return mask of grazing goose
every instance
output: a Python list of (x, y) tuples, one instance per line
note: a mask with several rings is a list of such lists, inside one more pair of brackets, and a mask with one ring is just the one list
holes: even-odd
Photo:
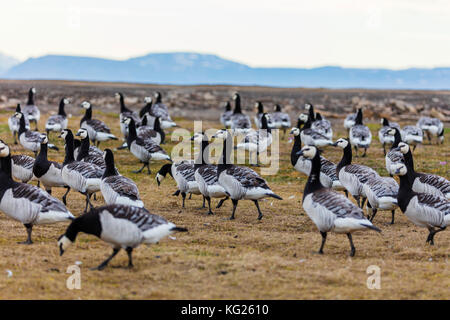
[(63, 167), (61, 172), (62, 178), (65, 184), (84, 195), (86, 198), (86, 206), (84, 211), (87, 212), (88, 204), (91, 208), (93, 207), (90, 201), (90, 197), (96, 192), (100, 191), (101, 178), (103, 174), (103, 170), (94, 164), (81, 161), (75, 161), (74, 156), (74, 139), (72, 131), (69, 129), (65, 129), (61, 131), (60, 137), (65, 140), (65, 158), (63, 163)]
[(150, 112), (153, 104), (153, 101), (151, 97), (145, 97), (144, 100), (145, 105), (144, 106), (139, 112), (139, 116), (141, 119), (144, 118), (145, 115)]
[(191, 140), (200, 145), (200, 149), (198, 157), (194, 165), (194, 178), (198, 185), (199, 190), (208, 203), (208, 215), (214, 214), (211, 209), (211, 198), (222, 198), (216, 208), (220, 208), (224, 201), (228, 199), (224, 188), (218, 183), (217, 166), (209, 163), (208, 150), (209, 140), (203, 132), (194, 134)]
[(103, 270), (117, 253), (123, 248), (128, 253), (128, 268), (133, 267), (132, 256), (132, 251), (142, 243), (147, 244), (158, 243), (163, 237), (167, 236), (176, 231), (181, 232), (187, 232), (185, 228), (176, 227), (173, 223), (169, 222), (162, 217), (157, 215), (151, 214), (148, 210), (134, 206), (119, 204), (113, 204), (96, 208), (76, 218), (68, 227), (64, 235), (60, 236), (58, 240), (58, 245), (61, 256), (75, 240), (79, 232), (91, 234), (101, 239), (113, 247), (113, 254), (93, 270)]
[(312, 122), (311, 117), (305, 114), (301, 114), (299, 117), (300, 122), (304, 123), (303, 127), (300, 129), (300, 133), (302, 142), (306, 145), (316, 146), (316, 147), (320, 148), (328, 146), (333, 145), (332, 141), (322, 134), (312, 129), (311, 128)]
[(268, 125), (268, 120), (270, 119), (267, 113), (264, 113), (261, 119), (262, 124), (260, 129), (256, 130), (252, 130), (247, 133), (241, 141), (241, 142), (237, 144), (236, 149), (249, 150), (249, 155), (250, 161), (253, 165), (254, 161), (254, 156), (256, 152), (256, 166), (259, 166), (259, 154), (267, 150), (267, 148), (271, 145), (272, 141), (272, 135), (271, 130)]
[(355, 124), (357, 114), (356, 113), (352, 113), (352, 114), (347, 115), (344, 121), (344, 128), (345, 128), (349, 131), (351, 127), (353, 127)]
[(37, 132), (38, 128), (38, 122), (40, 118), (40, 112), (38, 108), (35, 104), (34, 95), (35, 97), (36, 90), (34, 87), (29, 89), (28, 96), (28, 100), (26, 105), (23, 109), (22, 111), (25, 116), (28, 120), (30, 122), (34, 122), (35, 124), (35, 129)]
[(283, 131), (283, 135), (287, 134), (286, 133), (286, 129), (290, 128), (291, 126), (291, 122), (289, 114), (285, 112), (282, 112), (281, 107), (279, 104), (275, 104), (274, 112), (270, 114), (270, 118), (271, 120), (269, 124), (268, 123), (269, 127), (276, 129), (282, 129)]
[(115, 166), (113, 152), (109, 149), (105, 149), (104, 160), (106, 164), (106, 168), (103, 174), (100, 189), (105, 200), (106, 204), (125, 204), (140, 207), (144, 207), (144, 204), (140, 198), (138, 189), (135, 183), (130, 179), (119, 174)]
[(162, 102), (162, 97), (160, 92), (156, 92), (155, 95), (155, 102), (151, 108), (149, 114), (150, 115), (149, 120), (149, 125), (153, 125), (153, 122), (156, 117), (160, 117), (161, 125), (161, 129), (165, 129), (176, 126), (176, 124), (171, 118), (169, 114), (167, 106)]
[(100, 142), (110, 140), (110, 139), (114, 140), (118, 140), (118, 138), (114, 136), (111, 132), (109, 128), (104, 122), (97, 119), (92, 119), (92, 106), (89, 102), (85, 101), (80, 106), (85, 109), (85, 114), (80, 121), (80, 127), (88, 129), (90, 139), (95, 143), (97, 143), (97, 147), (99, 146)]
[(413, 180), (412, 185), (412, 189), (414, 192), (431, 194), (444, 197), (450, 200), (450, 181), (440, 176), (432, 174), (421, 173), (414, 171), (414, 163), (411, 151), (409, 145), (403, 142), (401, 142), (395, 150), (402, 153), (404, 158), (404, 163), (406, 164), (408, 172), (408, 176)]
[(322, 134), (330, 140), (332, 140), (333, 134), (332, 126), (331, 125), (330, 121), (323, 119), (320, 113), (316, 113), (315, 119), (316, 119), (311, 125), (311, 129)]
[(75, 157), (76, 161), (81, 161), (94, 164), (99, 167), (103, 172), (106, 168), (105, 159), (104, 161), (103, 153), (99, 154), (96, 152), (90, 153), (90, 142), (88, 130), (84, 128), (80, 128), (76, 134), (76, 136), (80, 136), (81, 142), (80, 148), (76, 158)]
[(58, 113), (57, 115), (53, 115), (48, 118), (46, 122), (45, 128), (48, 136), (50, 131), (60, 132), (62, 130), (67, 128), (68, 122), (67, 115), (65, 111), (65, 105), (69, 104), (69, 100), (66, 98), (62, 98), (59, 105)]
[(421, 128), (417, 126), (409, 125), (402, 128), (401, 133), (401, 140), (408, 144), (409, 145), (413, 145), (413, 150), (414, 152), (418, 144), (422, 144), (423, 142), (423, 132)]
[(350, 128), (349, 137), (350, 143), (355, 149), (356, 153), (358, 152), (358, 148), (364, 148), (364, 153), (361, 157), (366, 157), (367, 148), (369, 148), (371, 143), (372, 135), (370, 129), (362, 123), (363, 117), (362, 109), (358, 109), (357, 115), (355, 121), (355, 125)]
[(282, 198), (274, 193), (267, 184), (268, 183), (253, 170), (247, 167), (237, 166), (233, 165), (230, 158), (230, 153), (232, 149), (232, 138), (230, 133), (226, 130), (220, 130), (212, 137), (214, 138), (223, 139), (223, 145), (222, 158), (218, 165), (217, 171), (219, 184), (224, 188), (226, 193), (232, 200), (233, 208), (230, 220), (234, 219), (237, 205), (239, 200), (252, 200), (254, 203), (258, 211), (258, 220), (262, 219), (263, 215), (259, 207), (258, 200), (268, 197), (272, 197), (276, 199), (282, 200)]
[(333, 190), (325, 187), (321, 184), (319, 177), (321, 164), (319, 150), (313, 146), (305, 146), (298, 153), (306, 158), (311, 159), (312, 164), (311, 173), (305, 186), (302, 205), (304, 210), (320, 231), (322, 238), (322, 242), (318, 253), (323, 254), (323, 250), (328, 232), (345, 233), (349, 240), (351, 249), (350, 256), (355, 256), (355, 248), (352, 239), (351, 233), (355, 231), (369, 229), (381, 232), (377, 227), (373, 226), (371, 222), (364, 217), (363, 211), (352, 203), (349, 199)]
[(150, 139), (143, 140), (137, 136), (136, 128), (134, 120), (131, 118), (125, 118), (124, 121), (127, 126), (129, 131), (127, 139), (127, 146), (131, 153), (143, 163), (142, 169), (132, 172), (136, 173), (140, 173), (146, 166), (149, 175), (151, 172), (149, 165), (149, 162), (151, 159), (156, 160), (167, 160), (171, 161), (169, 156), (159, 145), (155, 143)]
[(388, 145), (392, 145), (394, 142), (394, 136), (387, 134), (387, 132), (391, 127), (400, 130), (400, 126), (397, 123), (393, 122), (390, 123), (387, 118), (382, 118), (381, 121), (382, 127), (379, 129), (378, 134), (379, 140), (383, 147), (383, 151), (385, 156), (386, 154), (386, 150), (385, 146)]
[(429, 141), (431, 145), (431, 135), (436, 136), (438, 139), (438, 144), (443, 143), (444, 139), (444, 126), (442, 122), (438, 118), (422, 117), (417, 121), (417, 126), (419, 127), (426, 133), (428, 141)]
[(241, 99), (239, 94), (235, 93), (233, 97), (233, 99), (235, 102), (235, 108), (231, 117), (231, 129), (232, 129), (237, 133), (242, 133), (244, 134), (251, 130), (251, 123), (250, 118), (249, 116), (242, 113), (241, 106)]
[[(18, 133), (20, 128), (20, 120), (13, 114), (12, 116), (8, 118), (8, 122), (9, 128), (13, 136), (14, 140), (14, 144), (18, 144), (16, 136), (18, 137)], [(25, 126), (26, 130), (30, 130), (30, 124), (28, 120), (28, 118), (24, 117), (25, 119)], [(15, 113), (20, 113), (21, 109), (20, 104), (19, 105), (18, 103), (16, 108)]]
[[(352, 150), (351, 145), (347, 139), (341, 138), (336, 141), (334, 145), (343, 149), (343, 156), (336, 168), (337, 174), (342, 185), (356, 200), (360, 208), (363, 208), (367, 196), (365, 193), (363, 186), (371, 180), (379, 176), (376, 171), (366, 166), (357, 164), (352, 164)], [(362, 203), (359, 201), (362, 196)]]
[(395, 210), (397, 207), (397, 198), (399, 187), (397, 183), (393, 178), (387, 177), (375, 177), (374, 179), (370, 179), (363, 187), (364, 188), (364, 192), (367, 196), (367, 210), (370, 217), (370, 221), (374, 221), (373, 220), (378, 210), (390, 210), (392, 214), (391, 224), (394, 224), (395, 214)]
[(31, 236), (33, 225), (48, 224), (70, 220), (74, 218), (62, 202), (54, 198), (43, 190), (35, 186), (28, 184), (17, 182), (11, 179), (11, 159), (9, 147), (2, 141), (0, 141), (0, 181), (3, 181), (0, 185), (0, 211), (4, 212), (7, 216), (24, 224), (27, 231), (27, 240), (23, 244), (33, 244)]
[(35, 159), (27, 155), (14, 155), (11, 157), (12, 163), (11, 162), (12, 170), (12, 176), (13, 178), (22, 182), (25, 183), (33, 179), (33, 168), (35, 160)]
[(141, 124), (137, 129), (136, 128), (138, 137), (145, 140), (150, 138), (154, 142), (159, 145), (165, 143), (165, 133), (163, 129), (161, 128), (160, 123), (160, 118), (158, 117), (155, 118), (153, 128), (152, 127), (147, 125), (147, 121), (148, 117), (144, 116), (142, 120)]
[(399, 129), (391, 127), (386, 131), (386, 135), (394, 137), (394, 140), (390, 151), (386, 154), (385, 159), (386, 170), (387, 170), (391, 177), (394, 175), (394, 171), (396, 170), (396, 164), (400, 162), (403, 162), (403, 156), (401, 152), (397, 150), (396, 149), (399, 144), (401, 141), (401, 135)]
[(400, 186), (397, 200), (401, 210), (407, 217), (411, 221), (418, 226), (426, 228), (430, 231), (426, 241), (427, 242), (434, 246), (434, 238), (435, 234), (444, 230), (450, 223), (450, 201), (443, 197), (425, 193), (418, 193), (413, 190), (413, 185), (414, 177), (410, 172), (405, 164), (399, 162), (395, 174), (400, 176)]
[(130, 117), (134, 119), (135, 123), (138, 124), (140, 123), (140, 119), (138, 116), (137, 112), (131, 110), (126, 107), (123, 94), (119, 92), (115, 93), (115, 98), (119, 99), (120, 105), (120, 117), (119, 115), (120, 123), (120, 128), (122, 133), (124, 137), (124, 141), (123, 145), (118, 148), (122, 149), (126, 148), (126, 140), (128, 135), (128, 131), (124, 123), (123, 124), (123, 119), (126, 117)]
[(48, 136), (45, 134), (41, 134), (41, 144), (40, 151), (34, 163), (32, 171), (34, 175), (43, 185), (45, 190), (50, 194), (52, 193), (52, 187), (63, 187), (67, 189), (65, 193), (62, 198), (64, 205), (68, 204), (66, 200), (67, 195), (70, 191), (70, 187), (63, 181), (61, 173), (62, 165), (56, 162), (48, 160), (47, 153)]
[(220, 116), (220, 121), (223, 126), (227, 128), (230, 128), (231, 126), (231, 117), (233, 113), (233, 112), (231, 109), (231, 105), (229, 101), (227, 101), (225, 105), (225, 110)]

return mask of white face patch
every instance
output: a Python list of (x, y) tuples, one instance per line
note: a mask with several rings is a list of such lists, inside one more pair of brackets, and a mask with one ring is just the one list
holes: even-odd
[(406, 164), (399, 163), (401, 164), (396, 165), (394, 171), (396, 175), (398, 175), (402, 176), (406, 174), (407, 173), (407, 169), (405, 165)]
[(63, 102), (65, 104), (69, 104), (69, 100), (68, 99), (64, 99)]
[(195, 134), (194, 135), (194, 142), (201, 143), (203, 139), (203, 135), (201, 133), (197, 133)]
[(301, 135), (300, 134), (300, 130), (298, 128), (294, 127), (292, 128), (290, 133), (294, 135), (295, 136)]
[(217, 138), (222, 139), (224, 139), (226, 136), (226, 131), (224, 130), (219, 130), (219, 132), (218, 130), (214, 136)]
[(32, 93), (35, 93), (37, 91), (35, 90), (37, 89), (33, 88), (31, 89)]
[(17, 113), (14, 114), (14, 118), (15, 117), (19, 119), (22, 117), (22, 114), (17, 112)]
[(47, 135), (43, 134), (39, 137), (41, 138), (41, 143), (46, 144), (48, 143), (48, 139)]
[(316, 156), (317, 149), (315, 147), (311, 146), (304, 146), (306, 147), (302, 148), (303, 154), (304, 157), (310, 159), (314, 158), (315, 154)]
[(401, 153), (406, 154), (409, 150), (409, 145), (405, 143), (401, 142), (398, 146), (401, 152)]
[(163, 175), (162, 175), (158, 173), (157, 172), (156, 179), (159, 183), (165, 178)]
[(0, 157), (2, 157), (3, 158), (8, 156), (10, 151), (9, 152), (9, 147), (5, 144), (0, 144)]
[(128, 125), (130, 124), (131, 120), (130, 118), (125, 118), (124, 121), (125, 124)]
[(144, 100), (145, 103), (149, 103), (152, 102), (152, 98), (150, 97), (145, 97)]
[(299, 119), (304, 122), (306, 122), (308, 119), (308, 115), (304, 114), (300, 114)]
[(58, 241), (58, 247), (64, 251), (72, 244), (72, 240), (71, 242), (64, 234)]
[(310, 104), (305, 104), (305, 109), (308, 110), (312, 107), (311, 106)]
[(391, 128), (392, 129), (388, 129), (387, 132), (387, 134), (393, 136), (395, 135), (395, 130)]
[(88, 133), (87, 134), (87, 130), (83, 129), (79, 129), (78, 133), (80, 137), (84, 139), (86, 138)]
[(338, 139), (336, 142), (337, 146), (343, 149), (347, 147), (348, 143), (348, 141), (344, 139), (340, 138), (342, 139)]
[(86, 101), (82, 102), (81, 106), (86, 109), (89, 109), (90, 107), (90, 103)]
[(64, 129), (61, 133), (61, 137), (65, 139), (67, 135), (67, 131), (65, 130)]

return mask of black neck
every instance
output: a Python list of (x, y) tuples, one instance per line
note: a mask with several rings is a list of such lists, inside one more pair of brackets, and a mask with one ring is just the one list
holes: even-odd
[(320, 113), (316, 113), (316, 120), (320, 121), (321, 119), (322, 121), (322, 117)]
[(291, 153), (291, 163), (294, 167), (295, 166), (300, 156), (296, 154), (301, 150), (301, 139), (300, 134), (295, 136), (294, 137), (294, 144)]
[(64, 100), (66, 99), (62, 98), (64, 99), (61, 99), (59, 106), (58, 115), (64, 116), (65, 117), (67, 116), (65, 112), (65, 104)]
[(400, 131), (396, 128), (394, 128), (395, 132), (394, 137), (394, 142), (391, 148), (391, 149), (394, 148), (398, 147), (398, 146), (401, 141), (401, 136)]
[(232, 138), (228, 136), (230, 135), (227, 133), (225, 138), (223, 142), (223, 147), (222, 156), (218, 164), (218, 176), (223, 171), (232, 166), (231, 160), (230, 157), (230, 153), (232, 149)]
[(357, 115), (355, 121), (355, 125), (361, 125), (363, 124), (362, 120), (363, 118), (362, 109), (358, 109)]
[(242, 113), (241, 106), (240, 96), (238, 95), (237, 94), (235, 101), (235, 108), (233, 113), (235, 114), (240, 113)]
[(128, 132), (127, 143), (129, 149), (131, 147), (131, 143), (137, 138), (136, 127), (134, 120), (131, 118), (130, 117), (130, 122), (128, 126)]
[(314, 108), (312, 104), (310, 104), (309, 113), (309, 117), (308, 117), (311, 121), (312, 123), (315, 119), (315, 117)]
[(139, 115), (142, 119), (144, 117), (146, 113), (150, 111), (152, 106), (152, 102), (149, 102), (140, 110)]
[(69, 129), (67, 132), (67, 135), (65, 139), (65, 158), (63, 164), (64, 165), (68, 164), (74, 161), (75, 161), (74, 156), (74, 138), (72, 133)]
[(261, 129), (266, 130), (267, 130), (270, 134), (271, 130), (268, 126), (268, 124), (267, 120), (266, 115), (263, 115), (261, 119)]
[(383, 122), (382, 125), (385, 126), (389, 126), (390, 125), (389, 121), (385, 118), (383, 118)]
[[(2, 157), (0, 160), (0, 171), (4, 176), (5, 177), (10, 178), (6, 180), (12, 180), (12, 173), (11, 160), (11, 156), (10, 154), (6, 157)], [(5, 181), (2, 178), (2, 188)]]
[(79, 232), (83, 232), (87, 234), (91, 234), (100, 237), (102, 229), (99, 217), (99, 213), (96, 209), (92, 209), (89, 213), (81, 215), (74, 220), (72, 222), (66, 230), (65, 236), (70, 240), (74, 242)]
[(144, 114), (144, 116), (142, 118), (141, 122), (141, 126), (147, 126), (148, 124), (148, 119), (146, 114)]
[(160, 93), (159, 92), (156, 96), (156, 100), (155, 103), (161, 103), (162, 102), (162, 98)]
[(399, 206), (403, 213), (404, 212), (405, 212), (411, 198), (417, 194), (412, 190), (412, 185), (414, 181), (414, 177), (412, 171), (411, 173), (408, 168), (408, 172), (404, 175), (399, 177), (400, 181), (399, 191), (397, 197), (397, 201)]
[(41, 143), (40, 150), (38, 156), (37, 155), (36, 161), (45, 161), (45, 163), (48, 159), (47, 155), (48, 153), (48, 144), (46, 143)]
[(21, 116), (19, 122), (19, 135), (22, 134), (22, 133), (27, 131), (25, 123), (25, 118), (24, 114), (21, 114)]
[(226, 106), (226, 111), (231, 111), (231, 104), (228, 102), (227, 101), (225, 108)]
[(86, 138), (81, 139), (81, 143), (79, 151), (77, 157), (76, 161), (80, 161), (89, 155), (90, 142), (89, 137), (88, 135)]
[(28, 98), (27, 105), (33, 105), (35, 104), (34, 97), (34, 93), (32, 89), (30, 89), (28, 93)]
[(308, 120), (306, 122), (303, 126), (301, 130), (303, 130), (311, 128), (311, 123), (312, 125), (313, 118), (310, 117), (312, 116), (308, 116)]
[(320, 181), (320, 177), (321, 161), (319, 151), (317, 150), (316, 154), (312, 160), (311, 161), (311, 172), (309, 176), (304, 190), (303, 199), (309, 194), (318, 190), (324, 188)]
[(120, 112), (122, 113), (126, 112), (130, 112), (131, 110), (128, 109), (125, 104), (124, 99), (124, 97), (120, 92), (119, 96), (120, 94)]
[(259, 115), (260, 114), (264, 113), (264, 109), (262, 103), (259, 102), (257, 106), (258, 110)]
[(276, 104), (275, 107), (275, 112), (281, 112), (281, 106), (278, 104)]
[(154, 130), (159, 133), (161, 137), (161, 142), (159, 143), (164, 143), (165, 137), (165, 133), (161, 127), (160, 122), (160, 117), (156, 117), (154, 123)]
[(341, 160), (337, 166), (336, 170), (338, 175), (341, 168), (352, 163), (352, 152), (351, 145), (349, 142), (346, 147), (343, 150), (343, 156), (341, 159)]
[(113, 151), (109, 151), (107, 152), (106, 153), (105, 160), (106, 168), (105, 170), (102, 178), (105, 178), (110, 176), (114, 176), (118, 175), (118, 173), (115, 167), (114, 156), (112, 152)]
[(194, 168), (196, 169), (204, 165), (209, 164), (208, 158), (209, 160), (207, 149), (209, 142), (208, 140), (202, 140), (200, 148), (200, 151), (195, 162)]
[(91, 120), (92, 118), (92, 106), (90, 106), (87, 110), (86, 108), (85, 114), (81, 120), (80, 122), (80, 126), (84, 121), (88, 120)]
[(172, 177), (172, 172), (171, 170), (172, 164), (166, 164), (162, 166), (158, 172), (158, 174), (162, 175), (162, 176), (166, 177), (167, 173), (169, 173)]

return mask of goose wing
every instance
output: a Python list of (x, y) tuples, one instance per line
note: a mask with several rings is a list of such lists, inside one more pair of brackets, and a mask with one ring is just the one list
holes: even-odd
[(115, 176), (110, 176), (103, 179), (103, 183), (107, 185), (114, 192), (120, 195), (120, 196), (124, 196), (129, 198), (133, 200), (139, 200), (139, 191), (135, 183), (130, 179), (120, 175)]
[(325, 158), (321, 156), (321, 172), (322, 172), (332, 179), (334, 181), (339, 180), (337, 176), (336, 169), (336, 165), (332, 162)]
[(190, 181), (195, 181), (195, 174), (194, 163), (182, 162), (180, 163), (175, 165), (175, 168), (178, 174), (180, 174), (185, 180)]
[(84, 178), (91, 179), (99, 179), (101, 178), (103, 174), (103, 170), (97, 166), (90, 163), (85, 162), (81, 161), (75, 161), (66, 165), (67, 169), (71, 171), (76, 171), (80, 173)]
[(233, 114), (232, 117), (231, 122), (232, 120), (232, 128), (235, 129), (250, 129), (251, 127), (251, 123), (250, 119), (247, 115), (243, 114)]
[(43, 213), (51, 211), (64, 212), (69, 212), (62, 202), (52, 197), (48, 193), (41, 189), (35, 186), (28, 184), (20, 183), (16, 183), (12, 190), (12, 194), (14, 198), (35, 204), (40, 206), (40, 212)]
[(342, 194), (341, 194), (330, 189), (323, 188), (313, 193), (312, 198), (313, 202), (317, 203), (324, 207), (335, 215), (336, 218), (351, 218), (363, 221), (366, 221), (362, 210)]
[(48, 125), (52, 125), (59, 124), (63, 123), (66, 118), (67, 117), (65, 117), (61, 115), (53, 115), (48, 118), (47, 123)]
[(254, 188), (261, 188), (270, 190), (269, 186), (268, 186), (266, 181), (262, 178), (253, 170), (249, 168), (245, 167), (235, 166), (229, 167), (231, 168), (226, 169), (226, 173), (231, 176), (238, 180), (242, 187), (249, 189)]
[(368, 127), (364, 125), (354, 125), (350, 130), (350, 137), (358, 139), (362, 141), (366, 141), (370, 140), (372, 136), (370, 131)]
[(29, 130), (24, 133), (26, 141), (32, 143), (40, 143), (41, 138), (40, 137), (40, 133), (36, 131), (31, 131)]
[(413, 220), (416, 220), (426, 225), (433, 227), (437, 226), (440, 227), (444, 227), (449, 224), (450, 220), (450, 201), (442, 197), (429, 194), (422, 193), (418, 193), (415, 197), (413, 197), (407, 207), (406, 213), (408, 214), (409, 208), (414, 208), (413, 216)]
[(204, 180), (207, 185), (213, 185), (217, 183), (218, 182), (217, 171), (217, 166), (215, 165), (204, 165), (198, 169), (199, 174), (203, 177)]
[(436, 175), (430, 174), (421, 174), (419, 178), (420, 182), (426, 185), (430, 185), (434, 187), (440, 191), (446, 196), (446, 195), (450, 195), (450, 181), (442, 177)]
[(111, 132), (109, 127), (102, 121), (97, 119), (89, 119), (91, 120), (86, 120), (86, 124), (90, 126), (92, 128), (97, 132), (109, 133)]
[(12, 161), (14, 164), (15, 165), (22, 167), (26, 169), (32, 170), (32, 169), (34, 165), (35, 159), (29, 156), (25, 155), (15, 155), (11, 157)]
[(168, 224), (167, 220), (160, 216), (152, 214), (144, 208), (134, 206), (126, 205), (109, 205), (102, 208), (118, 219), (124, 219), (129, 221), (133, 223), (143, 232), (152, 229), (161, 225)]

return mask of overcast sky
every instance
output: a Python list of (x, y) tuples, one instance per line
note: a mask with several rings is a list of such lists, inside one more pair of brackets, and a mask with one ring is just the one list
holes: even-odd
[(310, 67), (326, 65), (337, 65), (351, 67), (382, 67), (393, 68), (450, 66), (450, 0), (427, 1), (423, 0), (320, 0), (316, 1), (290, 0), (163, 0), (15, 0), (0, 2), (0, 52), (22, 59), (48, 54), (86, 55), (106, 58), (123, 59), (152, 52), (189, 51), (214, 54), (253, 66)]

